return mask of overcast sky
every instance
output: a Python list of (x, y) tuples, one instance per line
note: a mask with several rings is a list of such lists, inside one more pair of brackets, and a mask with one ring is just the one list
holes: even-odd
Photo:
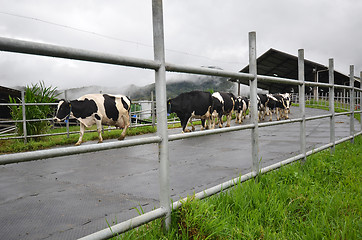
[[(349, 65), (355, 65), (355, 76), (362, 70), (362, 0), (181, 0), (165, 0), (163, 4), (164, 11), (166, 62), (194, 66), (217, 66), (226, 70), (237, 71), (248, 65), (248, 32), (257, 31), (257, 55), (259, 56), (271, 47), (296, 56), (300, 48), (305, 49), (305, 58), (328, 66), (328, 58), (335, 58), (335, 69), (345, 74), (349, 74)], [(0, 37), (14, 38), (114, 54), (147, 59), (153, 59), (152, 16), (151, 0), (109, 0), (105, 1), (79, 0), (46, 1), (42, 0), (0, 0)], [(94, 85), (122, 88), (131, 84), (142, 86), (154, 82), (154, 71), (93, 63), (20, 54), (0, 52), (0, 85), (10, 87), (35, 84), (41, 80), (46, 84), (61, 89)], [(178, 77), (173, 74), (167, 74), (168, 79)]]

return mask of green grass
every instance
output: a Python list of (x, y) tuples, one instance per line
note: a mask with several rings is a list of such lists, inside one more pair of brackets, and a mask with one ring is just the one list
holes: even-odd
[(360, 136), (355, 139), (355, 145), (348, 142), (338, 145), (334, 154), (330, 154), (329, 150), (309, 156), (305, 165), (297, 162), (260, 176), (257, 182), (253, 180), (247, 181), (219, 194), (203, 200), (194, 200), (191, 196), (179, 209), (172, 212), (171, 230), (167, 233), (161, 232), (161, 220), (159, 219), (119, 236), (113, 239), (361, 239), (362, 221), (361, 193), (362, 137)]

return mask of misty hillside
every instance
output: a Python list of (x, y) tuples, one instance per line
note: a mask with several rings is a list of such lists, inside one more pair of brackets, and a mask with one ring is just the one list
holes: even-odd
[[(167, 81), (167, 98), (171, 98), (175, 97), (181, 93), (190, 91), (195, 90), (210, 91), (208, 90), (216, 91), (231, 92), (235, 93), (236, 85), (234, 83), (227, 81), (227, 78), (221, 77), (202, 76), (196, 77), (192, 75), (189, 75), (188, 78)], [(133, 85), (127, 90), (128, 94), (132, 100), (141, 100), (150, 99), (151, 91), (155, 91), (155, 83), (144, 86), (145, 87), (140, 87)]]
[[(237, 87), (236, 83), (228, 82), (226, 77), (207, 76), (199, 75), (181, 74), (167, 80), (167, 98), (173, 98), (181, 93), (195, 90), (208, 91), (217, 92), (215, 91), (237, 93)], [(99, 86), (90, 86), (78, 88), (74, 88), (65, 90), (59, 90), (60, 95), (59, 98), (76, 99), (85, 94), (94, 93), (100, 93), (121, 94), (129, 96), (133, 100), (150, 100), (151, 96), (151, 92), (153, 91), (155, 97), (155, 84), (153, 83), (148, 85), (140, 87), (141, 86), (131, 85), (126, 88), (105, 87)], [(242, 91), (245, 91), (244, 88), (242, 85)], [(216, 67), (208, 67), (211, 68), (218, 68)]]

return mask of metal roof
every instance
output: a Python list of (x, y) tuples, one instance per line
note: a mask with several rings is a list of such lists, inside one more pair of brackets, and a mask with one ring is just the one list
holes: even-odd
[[(298, 57), (271, 48), (257, 59), (257, 74), (259, 75), (274, 76), (292, 79), (298, 79)], [(305, 67), (305, 80), (315, 82), (318, 74), (318, 82), (329, 83), (328, 67), (318, 63), (307, 60), (304, 61)], [(264, 82), (258, 82), (258, 88), (269, 90), (270, 93), (287, 92), (292, 92), (290, 91), (298, 92), (298, 87), (294, 85), (270, 83)], [(343, 74), (337, 71), (334, 71), (335, 80), (335, 84), (342, 85), (349, 85), (349, 76)], [(229, 81), (238, 82), (242, 84), (249, 85), (249, 80), (229, 79)], [(240, 70), (240, 72), (249, 73), (249, 65)], [(360, 84), (360, 80), (356, 78), (355, 85), (358, 88)], [(312, 88), (307, 88), (306, 92), (312, 91)]]

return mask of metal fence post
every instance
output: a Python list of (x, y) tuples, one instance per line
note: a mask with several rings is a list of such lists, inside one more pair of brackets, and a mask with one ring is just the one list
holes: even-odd
[(300, 113), (302, 120), (300, 124), (300, 141), (301, 153), (304, 157), (303, 156), (302, 162), (306, 162), (306, 131), (305, 110), (305, 83), (304, 62), (304, 50), (299, 48), (298, 53), (298, 78), (301, 83), (301, 85), (299, 85), (299, 97), (300, 101), (299, 105)]
[(254, 126), (251, 131), (252, 159), (252, 170), (254, 174), (258, 175), (260, 167), (259, 164), (259, 140), (258, 122), (257, 99), (257, 74), (256, 51), (256, 32), (250, 32), (249, 35), (249, 72), (255, 76), (253, 80), (249, 80), (250, 90), (250, 97), (251, 105), (250, 103), (251, 111), (251, 121)]
[(26, 145), (27, 141), (27, 135), (26, 118), (26, 113), (25, 96), (25, 92), (26, 88), (24, 87), (21, 91), (21, 95), (22, 109), (22, 113), (23, 129), (24, 142)]
[(329, 59), (329, 84), (333, 85), (329, 88), (329, 110), (331, 114), (330, 121), (330, 143), (332, 143), (333, 144), (331, 148), (330, 147), (331, 153), (334, 153), (335, 149), (335, 117), (334, 98), (334, 61), (333, 59)]
[(153, 24), (154, 57), (155, 60), (161, 63), (160, 69), (155, 70), (155, 78), (157, 122), (157, 130), (158, 136), (160, 136), (162, 140), (159, 144), (159, 168), (160, 194), (160, 206), (166, 210), (166, 215), (164, 219), (164, 226), (165, 230), (169, 229), (171, 222), (171, 212), (169, 188), (169, 152), (168, 148), (167, 117), (167, 109), (166, 86), (165, 54), (164, 43), (163, 9), (162, 4), (162, 0), (152, 0)]
[(351, 88), (350, 93), (350, 112), (351, 110), (350, 119), (350, 136), (353, 136), (351, 140), (352, 143), (354, 143), (354, 65), (350, 65), (350, 84)]

